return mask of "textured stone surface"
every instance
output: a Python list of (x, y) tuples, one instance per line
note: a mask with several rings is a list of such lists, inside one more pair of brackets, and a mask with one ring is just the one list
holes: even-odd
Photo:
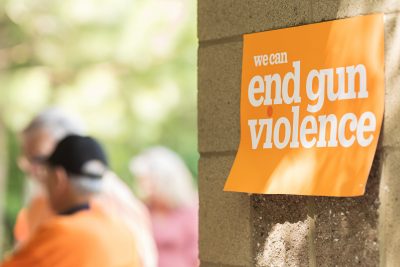
[(209, 0), (200, 0), (198, 4), (198, 33), (200, 41), (216, 39), (249, 33), (287, 27), (305, 24), (310, 21), (311, 15), (311, 6), (309, 1), (293, 1), (271, 0), (256, 1), (250, 0), (221, 0), (217, 1)]
[[(400, 94), (400, 29), (399, 22), (400, 0), (313, 0), (291, 1), (268, 0), (264, 1), (236, 0), (200, 0), (198, 5), (199, 35), (200, 44), (199, 55), (199, 149), (203, 154), (200, 164), (200, 256), (204, 267), (229, 267), (254, 266), (253, 256), (259, 266), (337, 266), (378, 266), (380, 261), (380, 266), (397, 266), (400, 261), (400, 211), (398, 207), (400, 199)], [(231, 154), (213, 152), (236, 151), (240, 140), (239, 118), (242, 46), (241, 39), (242, 34), (374, 13), (385, 12), (385, 69), (386, 80), (385, 115), (379, 151), (375, 159), (364, 197), (342, 198), (253, 195), (250, 200), (246, 194), (222, 192), (222, 188), (234, 158)], [(378, 218), (379, 198), (382, 202)]]
[(336, 19), (356, 16), (382, 12), (386, 13), (398, 11), (400, 10), (400, 1), (396, 0), (365, 0), (361, 1), (353, 0), (312, 0), (312, 21), (317, 22)]
[(227, 156), (213, 156), (201, 157), (199, 164), (199, 183), (200, 205), (200, 259), (204, 261), (231, 265), (250, 266), (252, 262), (251, 248), (250, 215), (250, 198), (247, 194), (239, 193), (223, 192), (223, 186), (227, 177), (234, 159), (234, 154)]
[(385, 88), (386, 86), (385, 103), (385, 112), (383, 128), (383, 145), (391, 147), (395, 146), (400, 148), (400, 72), (400, 13), (385, 16), (385, 71), (386, 81)]
[[(253, 234), (255, 254), (258, 260), (259, 266), (301, 266), (377, 266), (379, 262), (378, 227), (378, 212), (379, 202), (378, 197), (382, 157), (380, 151), (375, 158), (364, 196), (353, 198), (307, 197), (278, 195), (274, 196), (265, 196), (259, 195), (252, 197)], [(275, 262), (277, 265), (268, 265), (268, 262)]]
[(377, 152), (368, 181), (365, 195), (360, 197), (346, 198), (314, 197), (310, 201), (312, 212), (315, 219), (315, 237), (314, 241), (315, 245), (316, 263), (317, 266), (377, 266), (379, 262), (378, 229), (378, 213), (379, 201), (378, 197), (382, 158), (381, 152)]
[(333, 0), (291, 1), (269, 0), (262, 1), (242, 0), (223, 0), (219, 1), (205, 0), (201, 0), (198, 4), (198, 33), (200, 41), (210, 40), (224, 38), (249, 33), (277, 29), (323, 21), (336, 19), (381, 12), (388, 13), (392, 13), (396, 11), (400, 11), (400, 1), (396, 0), (367, 0), (363, 1), (347, 0)]
[(199, 77), (198, 88), (198, 116), (199, 148), (200, 152), (217, 151), (231, 151), (237, 149), (240, 139), (240, 96), (241, 76), (242, 42), (234, 42), (213, 46), (199, 47), (199, 64), (198, 73)]
[(310, 214), (308, 203), (309, 197), (300, 196), (278, 195), (253, 195), (252, 200), (253, 242), (253, 246), (257, 261), (258, 266), (307, 266), (310, 260), (308, 256), (309, 244), (307, 240), (311, 221), (307, 214)]
[(252, 265), (247, 266), (231, 265), (227, 265), (219, 263), (215, 263), (202, 261), (200, 267), (248, 267)]
[(396, 149), (397, 150), (388, 150), (385, 152), (385, 156), (382, 173), (382, 179), (380, 187), (380, 195), (381, 205), (379, 210), (380, 214), (379, 228), (380, 232), (380, 240), (381, 266), (397, 266), (400, 262), (400, 215), (400, 150)]
[(269, 234), (265, 244), (263, 253), (258, 258), (258, 266), (308, 266), (308, 260), (307, 237), (309, 229), (307, 223), (301, 222), (292, 224), (288, 223), (274, 225), (275, 226)]

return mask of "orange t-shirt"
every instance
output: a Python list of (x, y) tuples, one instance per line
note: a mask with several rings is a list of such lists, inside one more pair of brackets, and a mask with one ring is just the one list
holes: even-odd
[(20, 244), (24, 244), (40, 225), (50, 219), (54, 215), (51, 209), (46, 196), (42, 194), (37, 194), (31, 201), (28, 207), (21, 209), (19, 213), (17, 218), (16, 223), (14, 230), (14, 234), (16, 241)]
[(136, 253), (135, 243), (132, 235), (125, 226), (109, 218), (100, 211), (91, 209), (66, 216), (56, 216), (40, 226), (30, 240), (24, 245), (8, 260), (1, 265), (1, 267), (99, 267), (139, 267), (138, 257)]
[[(150, 217), (146, 208), (134, 195), (126, 184), (110, 171), (103, 179), (103, 191), (92, 199), (90, 202), (91, 207), (104, 211), (108, 216), (122, 222), (128, 227), (137, 244), (141, 244), (137, 248), (140, 261), (144, 267), (152, 267), (157, 266), (157, 250), (151, 230), (151, 224)], [(49, 203), (48, 199), (42, 190), (37, 190), (37, 187), (33, 187), (33, 196), (26, 207), (19, 212), (14, 231), (15, 238), (18, 246), (23, 246), (34, 234), (41, 224), (45, 223), (54, 216)]]

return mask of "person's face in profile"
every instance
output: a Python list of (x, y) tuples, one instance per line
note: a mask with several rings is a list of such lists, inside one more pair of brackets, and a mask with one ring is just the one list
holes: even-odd
[(30, 177), (39, 181), (43, 181), (43, 173), (44, 171), (42, 162), (48, 157), (53, 150), (55, 145), (55, 141), (50, 135), (47, 131), (38, 129), (28, 134), (23, 134), (21, 141), (21, 155), (18, 161), (19, 167)]
[(44, 165), (41, 180), (51, 204), (52, 208), (57, 212), (61, 210), (64, 204), (65, 195), (67, 194), (68, 190), (68, 179), (67, 175), (65, 171), (62, 167), (53, 167), (55, 166)]

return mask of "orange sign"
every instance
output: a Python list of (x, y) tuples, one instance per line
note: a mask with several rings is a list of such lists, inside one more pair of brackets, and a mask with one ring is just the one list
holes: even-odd
[(383, 14), (377, 14), (284, 29), (245, 35), (243, 53), (241, 97), (241, 137), (239, 149), (235, 161), (225, 185), (224, 191), (233, 191), (268, 194), (285, 194), (331, 196), (356, 196), (363, 195), (377, 145), (384, 111), (384, 67)]

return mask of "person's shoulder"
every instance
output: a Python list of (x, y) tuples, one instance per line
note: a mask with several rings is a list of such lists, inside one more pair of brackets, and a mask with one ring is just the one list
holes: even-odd
[(123, 242), (130, 242), (133, 237), (131, 233), (125, 224), (114, 219), (109, 216), (101, 210), (93, 208), (91, 210), (79, 212), (73, 215), (67, 216), (58, 216), (49, 222), (43, 227), (42, 232), (46, 233), (47, 236), (51, 235), (55, 238), (59, 238), (61, 243), (72, 242), (83, 242), (88, 245), (96, 247), (97, 246), (107, 246), (108, 241)]
[(57, 255), (64, 255), (79, 244), (87, 240), (84, 235), (82, 237), (83, 232), (77, 233), (64, 218), (60, 218), (57, 216), (47, 221), (40, 226), (26, 243), (17, 250), (13, 259), (15, 261), (19, 261), (23, 259), (34, 261), (42, 260), (50, 255), (56, 255), (53, 253), (57, 252)]
[(84, 239), (88, 242), (94, 242), (98, 243), (113, 237), (117, 237), (122, 240), (126, 239), (131, 236), (127, 234), (128, 230), (125, 224), (113, 219), (100, 209), (93, 207), (91, 210), (79, 212), (70, 216), (61, 217), (54, 221), (52, 228), (62, 233), (71, 237), (75, 237), (80, 240)]
[[(89, 235), (93, 235), (97, 228), (98, 223), (99, 219), (91, 213), (87, 212), (82, 212), (69, 216), (56, 216), (49, 220), (41, 226), (38, 230), (38, 234), (44, 237), (47, 236), (51, 236), (54, 240), (58, 237), (62, 238), (67, 241), (68, 240), (75, 236), (81, 239)], [(67, 236), (70, 238), (65, 238)]]
[(90, 210), (86, 211), (82, 211), (72, 215), (66, 216), (60, 216), (57, 223), (58, 227), (64, 228), (64, 231), (70, 231), (79, 232), (83, 231), (89, 233), (97, 230), (98, 226), (103, 224), (106, 219), (98, 210)]
[[(21, 260), (32, 262), (40, 261), (47, 264), (45, 266), (53, 266), (62, 259), (66, 260), (90, 262), (94, 264), (84, 266), (99, 266), (98, 262), (118, 262), (120, 257), (126, 261), (133, 260), (133, 256), (128, 256), (131, 254), (135, 244), (128, 239), (129, 235), (119, 227), (115, 227), (106, 217), (87, 211), (89, 212), (80, 212), (70, 216), (56, 216), (45, 223), (40, 227), (32, 238), (14, 257), (14, 262)], [(25, 266), (42, 266), (40, 265), (22, 265)], [(67, 265), (70, 266), (80, 266), (78, 265)]]
[(63, 226), (62, 220), (61, 222), (58, 217), (53, 217), (40, 225), (34, 235), (34, 239), (40, 238), (41, 239), (46, 239), (47, 237), (52, 239), (56, 237), (59, 233), (63, 233), (65, 229)]

